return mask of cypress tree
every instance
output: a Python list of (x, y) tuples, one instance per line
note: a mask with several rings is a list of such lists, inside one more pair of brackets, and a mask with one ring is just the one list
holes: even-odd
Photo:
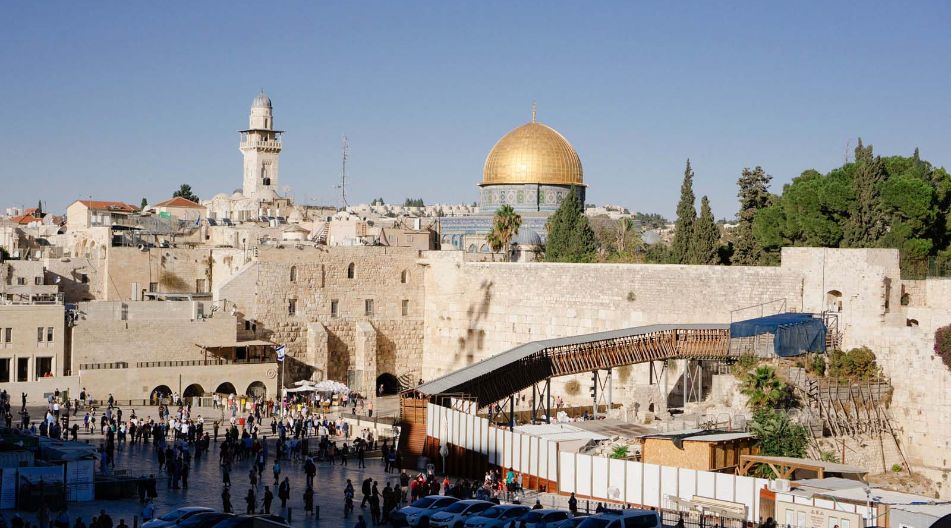
[(677, 209), (677, 216), (675, 224), (675, 231), (671, 249), (674, 262), (684, 264), (689, 262), (691, 252), (690, 248), (692, 240), (694, 225), (696, 220), (695, 197), (692, 187), (693, 173), (689, 158), (686, 163), (681, 190), (681, 194)]
[(694, 238), (691, 245), (690, 263), (695, 264), (711, 265), (719, 263), (719, 256), (718, 252), (720, 235), (718, 226), (716, 224), (707, 196), (703, 196), (701, 200), (701, 210), (700, 215), (694, 229)]
[(756, 265), (764, 262), (765, 256), (762, 248), (756, 240), (753, 233), (753, 221), (758, 211), (768, 206), (771, 200), (768, 188), (771, 178), (762, 167), (758, 166), (753, 169), (745, 168), (738, 181), (740, 208), (738, 215), (738, 224), (735, 231), (734, 253), (731, 262), (741, 265)]
[(843, 228), (843, 247), (874, 247), (887, 230), (888, 220), (881, 201), (881, 185), (887, 176), (885, 164), (881, 158), (873, 156), (871, 145), (864, 147), (860, 137), (855, 152), (856, 165), (852, 176), (851, 187), (856, 199), (849, 211), (850, 215)]
[(579, 199), (576, 191), (573, 187), (557, 210), (548, 221), (548, 232), (544, 260), (548, 262), (589, 262), (593, 260), (597, 247), (596, 238), (587, 218), (584, 214), (583, 205)]

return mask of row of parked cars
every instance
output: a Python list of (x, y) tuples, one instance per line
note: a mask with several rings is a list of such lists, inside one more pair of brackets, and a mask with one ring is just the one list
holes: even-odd
[(274, 515), (238, 515), (230, 513), (222, 513), (208, 507), (184, 507), (169, 512), (143, 524), (141, 528), (290, 528), (289, 524), (282, 517)]
[(636, 509), (608, 510), (589, 516), (574, 516), (567, 511), (556, 509), (532, 509), (522, 504), (499, 504), (482, 500), (460, 500), (449, 496), (432, 495), (420, 499), (392, 514), (391, 519), (395, 525), (428, 528), (508, 528), (514, 520), (516, 527), (526, 526), (530, 528), (661, 528), (659, 516), (656, 512)]

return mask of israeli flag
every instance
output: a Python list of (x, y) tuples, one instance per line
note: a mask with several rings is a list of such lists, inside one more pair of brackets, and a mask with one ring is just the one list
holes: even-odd
[(285, 345), (281, 345), (276, 348), (277, 360), (279, 362), (283, 362), (285, 357), (286, 349)]

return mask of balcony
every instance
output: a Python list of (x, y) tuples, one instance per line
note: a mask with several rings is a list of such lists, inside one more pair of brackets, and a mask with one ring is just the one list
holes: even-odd
[(31, 294), (9, 293), (4, 296), (0, 296), (0, 305), (63, 305), (64, 297), (62, 293), (45, 293), (39, 294), (35, 293)]
[(241, 142), (240, 147), (242, 150), (247, 149), (276, 150), (278, 151), (282, 149), (282, 141), (278, 140), (246, 140)]

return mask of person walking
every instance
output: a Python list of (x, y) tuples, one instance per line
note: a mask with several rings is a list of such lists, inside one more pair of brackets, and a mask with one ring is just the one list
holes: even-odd
[(266, 484), (263, 497), (263, 514), (270, 514), (270, 510), (271, 504), (273, 500), (273, 494), (270, 489)]
[(305, 491), (303, 495), (304, 504), (305, 510), (305, 515), (312, 515), (314, 510), (314, 491), (312, 487), (308, 486)]
[(223, 488), (223, 490), (221, 495), (222, 499), (222, 507), (223, 513), (233, 513), (233, 510), (231, 502), (231, 498), (228, 485)]
[(369, 499), (371, 492), (371, 488), (373, 480), (368, 477), (362, 483), (361, 490), (363, 497), (361, 504), (361, 508), (365, 507)]
[(254, 514), (256, 506), (256, 497), (252, 486), (248, 491), (246, 498), (245, 498), (247, 506), (246, 511), (247, 514)]
[(281, 483), (278, 489), (278, 496), (281, 502), (281, 507), (282, 509), (286, 508), (286, 503), (290, 496), (290, 490), (289, 479), (287, 476)]
[(273, 476), (274, 478), (274, 485), (277, 486), (280, 481), (280, 476), (282, 468), (278, 460), (276, 459), (272, 467)]

